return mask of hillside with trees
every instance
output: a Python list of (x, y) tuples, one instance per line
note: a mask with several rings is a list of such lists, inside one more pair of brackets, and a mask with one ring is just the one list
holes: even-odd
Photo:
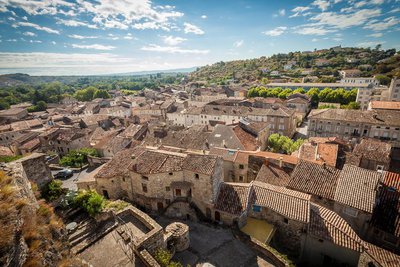
[[(374, 48), (356, 48), (350, 47), (346, 48), (338, 47), (313, 51), (293, 52), (285, 54), (276, 54), (270, 57), (262, 57), (253, 59), (229, 61), (230, 62), (219, 62), (199, 68), (188, 77), (192, 81), (206, 81), (210, 84), (224, 84), (233, 80), (238, 82), (259, 81), (275, 78), (287, 78), (293, 81), (298, 81), (306, 75), (319, 76), (318, 82), (333, 82), (339, 78), (339, 70), (346, 69), (358, 69), (362, 72), (362, 76), (371, 76), (375, 74), (380, 74), (391, 77), (396, 74), (400, 74), (400, 55), (396, 53), (396, 49), (382, 50), (380, 44)], [(280, 75), (272, 74), (273, 71), (278, 71)]]

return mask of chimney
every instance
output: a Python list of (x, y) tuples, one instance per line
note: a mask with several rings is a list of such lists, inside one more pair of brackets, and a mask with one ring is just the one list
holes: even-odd
[(280, 156), (279, 161), (279, 167), (282, 168), (283, 164), (283, 158), (284, 157)]
[(264, 165), (267, 166), (269, 166), (269, 160), (267, 157), (264, 161)]
[(224, 138), (222, 142), (224, 148), (226, 148), (226, 143)]
[(325, 170), (326, 168), (326, 162), (324, 161), (322, 165)]

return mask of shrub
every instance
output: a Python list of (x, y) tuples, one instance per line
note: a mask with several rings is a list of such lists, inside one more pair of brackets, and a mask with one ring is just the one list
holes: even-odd
[(93, 217), (99, 213), (101, 212), (104, 207), (104, 198), (95, 191), (79, 191), (77, 195), (75, 196), (74, 201), (75, 206), (82, 207), (89, 215)]
[(62, 187), (62, 182), (59, 180), (53, 180), (51, 181), (45, 185), (43, 187), (41, 190), (41, 197), (47, 200), (48, 201), (53, 201), (57, 199), (62, 195), (63, 195), (65, 191)]
[(68, 154), (61, 158), (60, 163), (60, 165), (64, 166), (73, 167), (81, 167), (88, 162), (87, 157), (90, 156), (99, 156), (98, 151), (92, 148), (82, 148), (82, 149), (70, 151)]
[(271, 134), (268, 139), (268, 144), (271, 151), (276, 152), (282, 152), (286, 154), (290, 154), (299, 149), (302, 144), (303, 144), (305, 140), (301, 139), (294, 141), (288, 137), (287, 136), (283, 136), (279, 134)]
[(183, 267), (183, 265), (181, 263), (173, 261), (171, 261), (172, 257), (171, 253), (169, 251), (162, 249), (158, 249), (155, 254), (155, 257), (154, 257), (159, 264), (163, 267)]
[(0, 156), (0, 162), (8, 163), (19, 159), (22, 158), (22, 155), (18, 155), (16, 156)]

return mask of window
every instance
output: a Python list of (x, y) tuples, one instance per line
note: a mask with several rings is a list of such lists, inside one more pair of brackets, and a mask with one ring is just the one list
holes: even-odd
[(150, 179), (146, 176), (142, 176), (142, 179), (148, 181)]
[(170, 199), (165, 199), (166, 204), (169, 205), (170, 203)]
[(146, 193), (147, 191), (148, 193), (148, 189), (146, 184), (142, 184), (142, 191)]
[(172, 176), (173, 174), (174, 173), (170, 172), (169, 175)]
[(195, 176), (196, 179), (199, 179), (199, 174), (196, 173)]
[(123, 182), (125, 182), (125, 177), (122, 178)]
[(244, 179), (243, 176), (239, 176), (239, 181), (242, 182), (243, 182)]
[(168, 186), (165, 188), (167, 192), (170, 191), (170, 187)]
[(175, 189), (175, 195), (177, 196), (181, 196), (181, 189)]
[(244, 165), (243, 164), (239, 164), (239, 169), (244, 169)]
[(285, 219), (283, 220), (285, 224), (289, 224), (289, 222), (287, 218), (283, 218)]
[(350, 207), (345, 207), (343, 210), (344, 213), (352, 217), (357, 217), (358, 213), (359, 212), (355, 209)]
[(279, 124), (281, 125), (279, 125), (279, 130), (284, 130), (285, 129), (284, 125)]

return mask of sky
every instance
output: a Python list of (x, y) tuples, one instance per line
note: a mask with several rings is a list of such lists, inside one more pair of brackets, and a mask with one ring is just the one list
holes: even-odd
[(400, 51), (400, 0), (278, 0), (242, 1), (226, 0), (94, 0), (90, 1), (76, 0), (0, 0), (0, 74), (21, 72), (33, 75), (89, 75), (186, 68), (204, 65), (222, 61), (270, 56), (274, 54), (327, 48), (339, 45), (345, 46), (374, 47), (380, 43), (384, 49), (394, 48)]

